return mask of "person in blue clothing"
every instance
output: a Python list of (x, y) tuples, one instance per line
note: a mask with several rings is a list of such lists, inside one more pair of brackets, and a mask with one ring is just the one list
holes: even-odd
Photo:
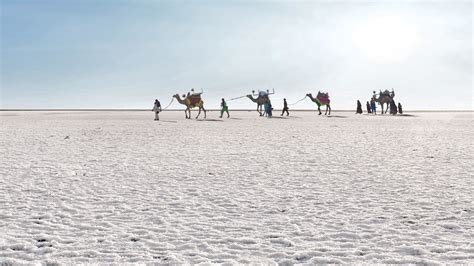
[(375, 116), (376, 114), (376, 103), (374, 99), (372, 97), (370, 105), (371, 107), (372, 112)]
[(267, 116), (268, 116), (269, 104), (270, 103), (266, 102), (263, 104), (264, 110), (264, 114), (262, 115)]
[(268, 100), (264, 105), (264, 114), (265, 116), (270, 117), (272, 116), (272, 106), (270, 102)]

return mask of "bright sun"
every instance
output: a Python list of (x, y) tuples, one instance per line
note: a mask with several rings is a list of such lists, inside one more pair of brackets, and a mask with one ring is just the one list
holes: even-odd
[(415, 27), (399, 17), (387, 16), (371, 19), (366, 23), (358, 25), (353, 32), (353, 40), (356, 46), (360, 49), (372, 60), (379, 62), (398, 62), (402, 61), (412, 54), (416, 48), (417, 38), (416, 30)]

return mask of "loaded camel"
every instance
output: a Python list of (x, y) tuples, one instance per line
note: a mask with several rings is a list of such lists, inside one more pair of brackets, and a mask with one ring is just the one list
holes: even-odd
[[(274, 90), (273, 93), (269, 93), (269, 91), (259, 91), (257, 95), (253, 89), (252, 94), (248, 94), (247, 97), (252, 101), (256, 103), (257, 103), (257, 112), (259, 112), (260, 116), (263, 116), (262, 109), (263, 105), (267, 103), (271, 103), (269, 97), (270, 94), (274, 94)], [(251, 95), (257, 96), (259, 97), (255, 98)]]
[(306, 94), (306, 96), (310, 98), (311, 100), (312, 101), (316, 103), (318, 107), (319, 115), (323, 114), (322, 113), (320, 109), (320, 107), (326, 105), (326, 110), (325, 115), (327, 115), (329, 111), (329, 116), (331, 112), (330, 102), (329, 98), (328, 93), (321, 93), (319, 90), (316, 98), (313, 97), (311, 93)]
[(383, 93), (380, 89), (379, 97), (377, 99), (375, 91), (373, 91), (373, 99), (381, 105), (382, 110), (382, 114), (384, 114), (384, 104), (386, 104), (385, 114), (389, 109), (390, 103), (393, 99), (395, 96), (395, 94), (393, 89), (393, 87), (391, 92), (386, 89)]
[(178, 93), (172, 96), (176, 98), (179, 103), (185, 105), (186, 107), (185, 111), (186, 119), (190, 119), (191, 117), (191, 109), (195, 107), (199, 107), (199, 111), (196, 117), (196, 119), (198, 118), (201, 112), (201, 110), (204, 111), (204, 118), (206, 118), (206, 111), (204, 107), (204, 103), (201, 97), (202, 92), (200, 93), (194, 93), (194, 91), (192, 88), (192, 94), (188, 93), (188, 95), (183, 94), (183, 98), (182, 100)]

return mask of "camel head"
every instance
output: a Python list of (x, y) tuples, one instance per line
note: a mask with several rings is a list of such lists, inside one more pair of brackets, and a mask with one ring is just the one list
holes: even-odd
[(312, 97), (312, 94), (311, 93), (307, 93), (306, 96), (308, 97)]
[[(178, 94), (174, 94), (173, 97), (179, 100), (181, 100), (180, 95)], [(183, 98), (186, 98), (186, 95), (183, 94)]]

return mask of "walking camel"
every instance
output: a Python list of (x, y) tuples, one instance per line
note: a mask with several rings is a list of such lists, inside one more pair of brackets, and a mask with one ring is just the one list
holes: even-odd
[(206, 118), (206, 111), (204, 107), (204, 103), (201, 97), (202, 92), (200, 93), (196, 93), (190, 94), (189, 92), (187, 96), (183, 94), (183, 99), (180, 98), (179, 94), (177, 94), (173, 95), (174, 99), (175, 97), (179, 103), (185, 105), (186, 107), (185, 111), (186, 119), (191, 119), (191, 108), (198, 107), (199, 111), (196, 117), (196, 119), (198, 118), (201, 112), (201, 110), (204, 111), (204, 118)]
[(393, 99), (395, 96), (395, 94), (393, 89), (393, 87), (391, 92), (386, 89), (383, 93), (380, 89), (379, 97), (377, 99), (375, 91), (373, 93), (373, 99), (381, 105), (382, 110), (382, 114), (384, 114), (384, 104), (386, 104), (385, 114), (389, 109), (390, 103)]
[(329, 98), (328, 93), (321, 93), (319, 90), (316, 98), (313, 97), (311, 93), (306, 94), (306, 96), (310, 98), (311, 100), (312, 101), (316, 103), (318, 107), (319, 115), (323, 114), (322, 113), (320, 109), (320, 107), (326, 105), (326, 110), (325, 115), (327, 115), (329, 110), (329, 116), (331, 112), (330, 102)]
[[(247, 95), (248, 98), (254, 102), (257, 103), (257, 112), (259, 112), (260, 116), (263, 116), (262, 110), (262, 106), (266, 103), (270, 103), (269, 94), (271, 94), (267, 91), (259, 91), (258, 95), (257, 93), (256, 95), (254, 90), (253, 89), (252, 94), (257, 96), (259, 97), (255, 98), (250, 94)], [(272, 95), (274, 93), (273, 91)]]

